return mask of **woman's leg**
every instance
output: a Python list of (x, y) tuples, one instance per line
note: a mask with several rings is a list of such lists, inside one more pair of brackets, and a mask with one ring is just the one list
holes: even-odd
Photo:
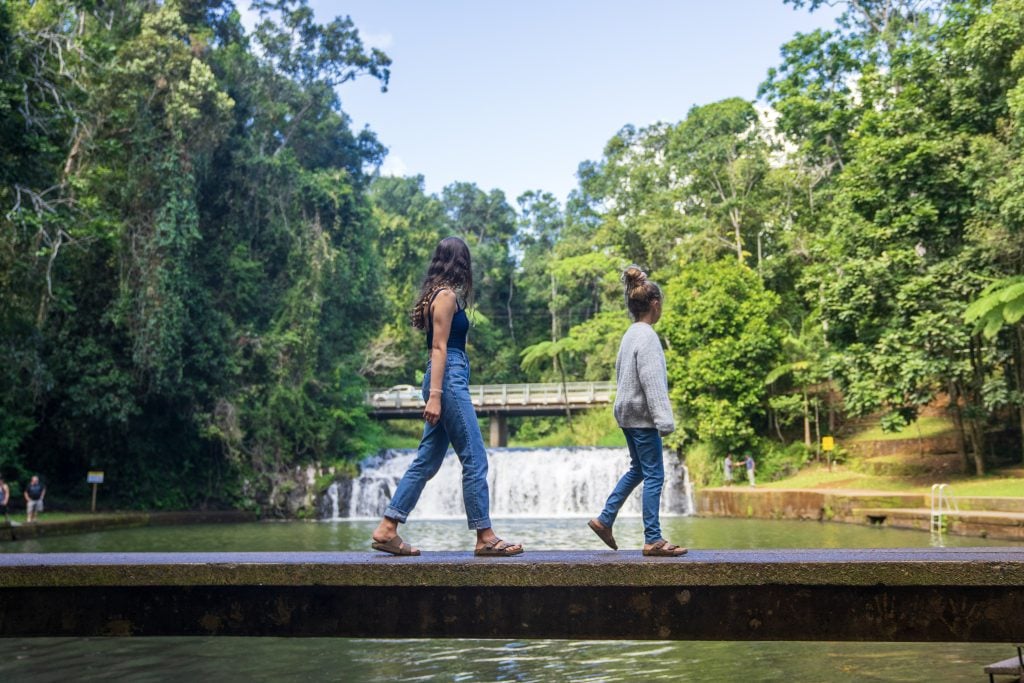
[(491, 528), (489, 512), (489, 492), (487, 480), (488, 466), (487, 454), (473, 405), (468, 391), (469, 367), (464, 355), (454, 354), (449, 356), (444, 388), (443, 405), (441, 420), (462, 465), (463, 495), (469, 529), (482, 530)]
[[(374, 541), (385, 542), (396, 536), (398, 523), (405, 523), (408, 516), (414, 508), (426, 484), (440, 469), (449, 446), (449, 438), (443, 420), (434, 425), (425, 422), (423, 434), (418, 448), (416, 457), (402, 478), (373, 536)], [(424, 380), (424, 387), (429, 387), (430, 370), (429, 365)]]
[(662, 440), (656, 429), (635, 429), (633, 437), (635, 441), (643, 477), (642, 509), (646, 544), (651, 544), (661, 539), (660, 518), (659, 520), (660, 501), (664, 480), (664, 470)]
[(629, 429), (622, 429), (625, 435), (630, 456), (630, 467), (620, 479), (609, 496), (601, 513), (597, 518), (598, 522), (607, 529), (612, 527), (619, 511), (626, 500), (643, 478), (635, 441)]
[(499, 542), (491, 526), (489, 511), (489, 492), (487, 480), (488, 466), (487, 455), (476, 414), (468, 391), (470, 372), (467, 357), (458, 351), (448, 356), (448, 369), (445, 380), (442, 420), (463, 467), (463, 494), (469, 528), (477, 532), (476, 550), (481, 552), (485, 548), (510, 555), (522, 553), (521, 544)]
[(404, 524), (417, 503), (427, 482), (435, 476), (442, 464), (449, 445), (448, 437), (443, 423), (439, 421), (435, 426), (425, 423), (423, 436), (419, 445), (416, 457), (403, 476), (390, 502), (385, 511), (384, 516)]

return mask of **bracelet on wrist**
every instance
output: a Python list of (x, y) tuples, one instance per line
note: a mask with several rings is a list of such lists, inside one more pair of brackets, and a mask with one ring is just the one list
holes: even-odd
[(443, 394), (443, 390), (439, 389), (430, 389), (429, 392), (431, 394)]

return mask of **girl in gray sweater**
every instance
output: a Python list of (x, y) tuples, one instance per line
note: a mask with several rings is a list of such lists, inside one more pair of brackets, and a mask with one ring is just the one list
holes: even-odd
[(625, 435), (631, 459), (630, 468), (621, 478), (610, 495), (601, 514), (587, 524), (611, 549), (618, 549), (611, 529), (622, 505), (635, 488), (643, 481), (642, 510), (645, 536), (643, 555), (678, 557), (687, 552), (685, 548), (673, 545), (661, 537), (659, 517), (660, 501), (664, 478), (662, 437), (674, 431), (674, 419), (668, 395), (666, 364), (660, 340), (652, 327), (661, 317), (663, 296), (658, 285), (648, 280), (645, 273), (637, 266), (630, 266), (623, 272), (627, 308), (634, 322), (622, 337), (616, 363), (617, 389), (613, 412)]

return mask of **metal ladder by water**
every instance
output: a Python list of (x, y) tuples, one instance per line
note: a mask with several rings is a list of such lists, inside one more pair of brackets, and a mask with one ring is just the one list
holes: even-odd
[(933, 484), (931, 488), (930, 505), (930, 530), (932, 534), (941, 536), (945, 530), (945, 518), (952, 513), (956, 515), (959, 511), (955, 496), (952, 495), (952, 491), (946, 483)]

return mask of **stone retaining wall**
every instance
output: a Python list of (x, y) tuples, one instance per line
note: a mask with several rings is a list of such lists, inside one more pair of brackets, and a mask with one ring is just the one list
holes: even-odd
[(98, 513), (93, 517), (68, 520), (50, 521), (45, 520), (29, 524), (25, 523), (14, 526), (0, 526), (0, 542), (24, 540), (46, 536), (64, 535), (133, 527), (232, 523), (257, 521), (257, 514), (250, 512), (230, 510), (226, 511), (189, 511)]
[[(862, 510), (883, 508), (926, 509), (930, 506), (928, 495), (906, 493), (862, 492), (797, 489), (762, 489), (737, 486), (701, 489), (695, 492), (696, 514), (700, 516), (831, 521), (860, 524), (868, 524), (869, 520)], [(952, 534), (1011, 540), (1024, 541), (1024, 521), (987, 520), (972, 516), (961, 520), (951, 519), (946, 530)], [(1024, 514), (1024, 498), (998, 497), (956, 497), (960, 511), (987, 511)], [(908, 514), (888, 516), (886, 523), (892, 526), (928, 530), (928, 517), (922, 522)]]

